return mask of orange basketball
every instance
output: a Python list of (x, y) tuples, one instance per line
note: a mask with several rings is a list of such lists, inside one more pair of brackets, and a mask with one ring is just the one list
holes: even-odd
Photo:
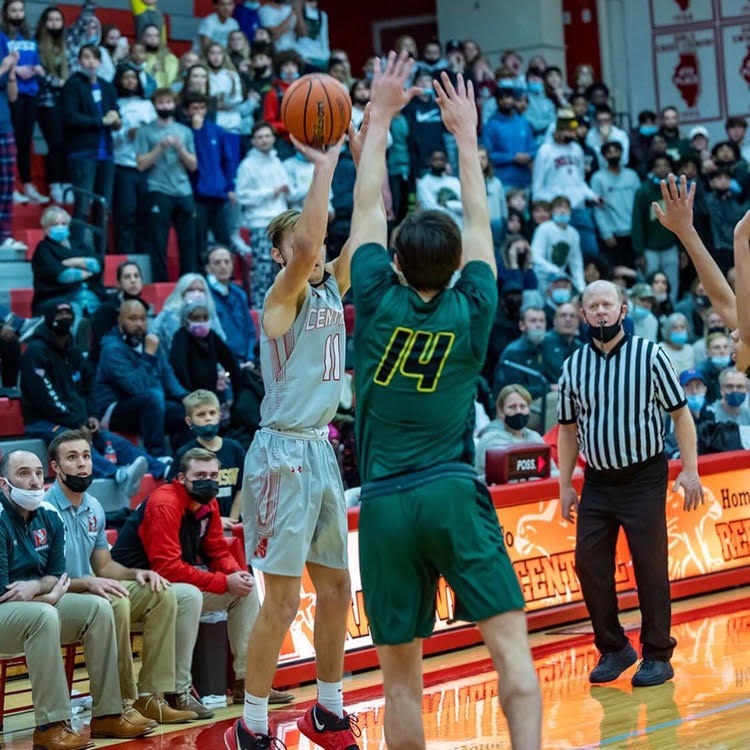
[(351, 119), (352, 105), (348, 92), (340, 82), (328, 75), (317, 73), (311, 73), (303, 76), (290, 85), (283, 97), (281, 107), (281, 114), (284, 124), (288, 131), (300, 141), (315, 148), (333, 144), (346, 132)]

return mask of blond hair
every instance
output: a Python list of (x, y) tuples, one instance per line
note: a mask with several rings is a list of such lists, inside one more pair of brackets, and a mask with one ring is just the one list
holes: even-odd
[(278, 248), (286, 232), (294, 230), (298, 223), (301, 215), (300, 211), (292, 209), (288, 209), (277, 216), (268, 224), (267, 230), (268, 236), (272, 243), (272, 246)]
[(496, 407), (499, 411), (503, 409), (505, 400), (512, 394), (518, 394), (529, 406), (532, 401), (532, 397), (529, 391), (523, 386), (516, 384), (510, 384), (501, 389), (496, 400)]
[(218, 397), (213, 392), (203, 389), (199, 389), (190, 393), (186, 396), (182, 400), (187, 416), (191, 417), (195, 410), (201, 406), (208, 405), (215, 406), (217, 410), (221, 408)]

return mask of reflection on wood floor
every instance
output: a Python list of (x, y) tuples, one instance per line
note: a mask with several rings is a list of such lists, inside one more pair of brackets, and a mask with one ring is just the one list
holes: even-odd
[[(631, 668), (618, 681), (606, 686), (591, 686), (586, 677), (598, 658), (589, 636), (554, 633), (532, 637), (535, 652), (548, 654), (535, 659), (544, 697), (544, 748), (620, 748), (742, 750), (750, 749), (750, 599), (737, 599), (737, 593), (694, 601), (695, 617), (683, 602), (675, 618), (673, 633), (679, 643), (673, 659), (676, 679), (658, 687), (633, 689), (629, 681), (636, 667)], [(468, 750), (510, 748), (508, 734), (498, 706), (496, 682), (482, 649), (472, 649), (427, 660), (423, 712), (429, 749)], [(240, 713), (237, 707), (221, 710), (218, 721), (169, 729), (168, 733), (135, 742), (97, 744), (118, 746), (118, 750), (210, 749), (223, 747), (222, 734), (230, 719)], [(385, 749), (383, 734), (383, 704), (377, 671), (349, 679), (346, 686), (350, 699), (347, 710), (358, 714), (362, 750)], [(310, 750), (313, 746), (296, 730), (296, 720), (314, 695), (311, 687), (299, 691), (300, 702), (272, 714), (277, 734), (289, 749)], [(5, 747), (11, 750), (30, 747), (29, 730), (7, 735)], [(31, 713), (8, 720), (29, 727)], [(638, 648), (638, 630), (628, 630), (634, 645)], [(623, 620), (637, 622), (635, 615), (629, 614)]]

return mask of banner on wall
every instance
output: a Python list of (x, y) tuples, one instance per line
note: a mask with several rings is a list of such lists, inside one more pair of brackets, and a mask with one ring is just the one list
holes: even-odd
[[(683, 510), (683, 496), (669, 492), (666, 499), (670, 581), (677, 581), (750, 565), (750, 491), (747, 484), (748, 469), (703, 476), (705, 503), (692, 513)], [(529, 612), (583, 600), (575, 569), (575, 527), (561, 518), (558, 498), (551, 498), (497, 509), (509, 555), (523, 592)], [(302, 583), (300, 608), (282, 647), (278, 665), (287, 666), (314, 660), (313, 630), (315, 613), (315, 595), (311, 580), (305, 571)], [(349, 553), (352, 596), (347, 626), (346, 653), (373, 646), (364, 604), (358, 564), (358, 531), (349, 531)], [(441, 578), (437, 596), (435, 633), (465, 627), (466, 623), (453, 620), (455, 599), (452, 591)], [(621, 532), (616, 551), (615, 578), (618, 592), (635, 589), (635, 578), (625, 537)], [(258, 574), (260, 594), (263, 595), (262, 574)]]
[(750, 0), (720, 0), (720, 14), (722, 18), (747, 18), (750, 14)]
[(653, 43), (654, 67), (656, 72), (657, 100), (660, 109), (666, 106), (674, 106), (678, 109), (680, 122), (685, 123), (721, 119), (721, 108), (717, 84), (717, 48), (714, 28), (676, 33), (655, 34)]
[[(750, 23), (723, 26), (723, 34), (725, 93), (729, 111), (732, 115), (741, 115), (750, 116)], [(750, 0), (747, 4), (750, 9)]]
[(650, 0), (652, 27), (655, 28), (703, 22), (713, 20), (714, 16), (713, 0)]

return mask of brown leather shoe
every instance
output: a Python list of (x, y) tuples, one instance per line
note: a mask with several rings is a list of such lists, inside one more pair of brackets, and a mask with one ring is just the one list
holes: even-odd
[(155, 726), (154, 722), (141, 715), (137, 710), (131, 709), (118, 715), (110, 715), (92, 718), (90, 728), (92, 738), (104, 738), (131, 739), (143, 736), (154, 730)]
[(81, 734), (73, 731), (68, 722), (57, 722), (48, 726), (44, 729), (36, 728), (33, 733), (32, 746), (34, 750), (85, 750), (94, 747), (94, 743)]
[(165, 699), (170, 706), (175, 709), (185, 711), (191, 711), (195, 713), (198, 719), (211, 719), (215, 713), (203, 705), (200, 701), (196, 700), (190, 692), (185, 693), (169, 693), (165, 694)]
[[(271, 687), (269, 694), (269, 704), (285, 704), (293, 701), (295, 697), (293, 693), (279, 691)], [(233, 690), (233, 705), (244, 704), (244, 679), (234, 681)]]
[(139, 697), (134, 704), (134, 708), (144, 716), (161, 724), (185, 723), (198, 718), (197, 714), (191, 710), (179, 710), (170, 706), (162, 696), (154, 694), (155, 695), (143, 696)]

